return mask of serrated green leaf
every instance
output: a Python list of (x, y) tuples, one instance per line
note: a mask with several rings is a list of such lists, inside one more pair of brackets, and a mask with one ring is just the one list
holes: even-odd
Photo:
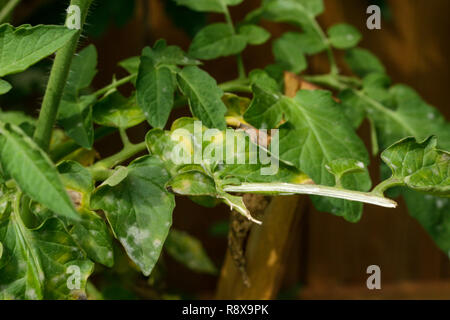
[(26, 25), (15, 28), (7, 23), (0, 26), (0, 50), (1, 54), (0, 65), (0, 77), (10, 74), (21, 72), (25, 70), (30, 66), (34, 64), (58, 50), (78, 32), (75, 30), (71, 30), (63, 26), (49, 26), (40, 25), (33, 27)]
[(170, 256), (190, 269), (197, 272), (215, 275), (217, 274), (217, 270), (204, 249), (200, 241), (185, 232), (179, 231), (172, 229), (169, 234), (168, 238), (167, 238), (165, 247)]
[[(92, 272), (94, 266), (92, 262), (87, 260), (83, 252), (78, 247), (59, 220), (55, 218), (48, 220), (36, 229), (28, 229), (15, 211), (9, 219), (0, 223), (0, 239), (4, 247), (4, 253), (0, 260), (0, 298), (5, 299), (61, 299), (76, 298), (83, 294), (87, 279)], [(77, 277), (79, 282), (77, 288)]]
[(63, 95), (59, 109), (58, 120), (65, 130), (68, 136), (75, 140), (78, 144), (87, 149), (91, 149), (94, 139), (94, 132), (92, 116), (92, 105), (95, 101), (95, 96), (79, 96), (80, 91), (89, 87), (97, 72), (97, 52), (95, 46), (90, 45), (79, 52), (72, 61), (66, 85), (64, 89)]
[(11, 83), (10, 85), (7, 81), (0, 79), (0, 95), (6, 94), (8, 92), (12, 89)]
[(275, 57), (276, 62), (281, 63), (285, 66), (287, 71), (291, 71), (295, 73), (299, 73), (307, 68), (307, 62), (299, 42), (297, 40), (297, 36), (293, 33), (286, 33), (274, 42), (273, 47), (273, 53)]
[(141, 108), (138, 107), (135, 94), (128, 98), (125, 97), (118, 92), (108, 95), (96, 103), (93, 108), (93, 119), (95, 123), (105, 126), (126, 129), (137, 125), (145, 121), (145, 116)]
[(349, 49), (355, 46), (359, 43), (362, 38), (361, 33), (354, 27), (350, 25), (346, 24), (338, 24), (333, 26), (328, 29), (329, 41), (335, 48), (340, 49)]
[(186, 67), (177, 75), (179, 87), (183, 93), (188, 99), (190, 108), (193, 115), (202, 121), (205, 126), (212, 128), (225, 129), (226, 125), (224, 115), (226, 112), (226, 108), (221, 99), (223, 95), (223, 91), (218, 87), (216, 82), (209, 74), (195, 66), (189, 66), (191, 67)]
[(44, 205), (57, 214), (72, 219), (78, 220), (78, 215), (67, 193), (64, 188), (56, 169), (46, 154), (27, 136), (16, 126), (9, 124), (0, 123), (0, 161), (3, 171), (13, 178), (22, 190), (26, 193), (34, 200)]
[(134, 161), (129, 165), (127, 177), (114, 187), (103, 185), (94, 193), (91, 199), (91, 204), (94, 209), (100, 209), (104, 210), (115, 235), (123, 245), (128, 255), (139, 267), (145, 276), (150, 274), (158, 259), (172, 222), (172, 214), (175, 204), (173, 195), (167, 192), (164, 186), (170, 178), (162, 162), (155, 157), (147, 156)]
[(167, 122), (174, 103), (175, 84), (175, 80), (170, 69), (164, 66), (156, 67), (152, 59), (142, 55), (136, 86), (137, 90), (137, 101), (139, 106), (143, 111), (150, 125), (157, 128), (163, 128)]
[(450, 150), (450, 125), (440, 113), (434, 108), (426, 103), (414, 90), (407, 86), (403, 85), (396, 85), (388, 90), (379, 87), (375, 89), (369, 90), (365, 88), (361, 91), (353, 91), (361, 100), (361, 104), (374, 124), (377, 132), (377, 139), (381, 149), (385, 149), (399, 140), (409, 136), (413, 136), (419, 140), (423, 140), (427, 138), (431, 135), (437, 136), (440, 147), (446, 150)]
[(231, 28), (231, 27), (223, 23), (217, 23), (209, 25), (198, 32), (194, 38), (189, 49), (189, 54), (198, 59), (209, 60), (232, 55), (237, 54), (243, 51), (247, 44), (247, 37), (243, 35), (235, 34)]
[(354, 73), (361, 77), (363, 77), (371, 73), (385, 73), (385, 68), (377, 57), (367, 50), (360, 48), (354, 48), (347, 51), (345, 55), (345, 60), (346, 62)]
[(398, 184), (403, 184), (416, 191), (428, 193), (439, 196), (450, 197), (450, 153), (446, 151), (437, 150), (437, 137), (431, 137), (419, 144), (415, 138), (407, 138), (398, 142), (384, 151), (381, 155), (382, 160), (392, 169), (392, 176), (390, 180), (394, 181)]
[(259, 26), (250, 24), (251, 25), (243, 25), (243, 26), (239, 28), (239, 34), (246, 37), (247, 43), (253, 45), (260, 45), (264, 43), (269, 39), (271, 35), (268, 31), (263, 28)]

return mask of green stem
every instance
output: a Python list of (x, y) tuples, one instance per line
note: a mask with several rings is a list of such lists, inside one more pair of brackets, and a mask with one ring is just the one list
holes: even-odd
[(43, 150), (47, 150), (49, 145), (53, 128), (57, 115), (59, 106), (68, 76), (72, 60), (76, 50), (77, 46), (87, 14), (90, 5), (93, 0), (71, 0), (70, 4), (79, 6), (81, 13), (81, 24), (80, 29), (66, 45), (57, 52), (48, 83), (38, 121), (34, 137), (35, 140)]
[(382, 182), (375, 187), (371, 193), (379, 196), (383, 196), (385, 191), (393, 187), (400, 186), (404, 185), (403, 181), (400, 180), (393, 177), (390, 178)]
[(220, 84), (219, 83), (219, 88), (226, 92), (237, 92), (250, 93), (252, 92), (251, 87), (247, 78), (241, 78), (243, 79), (238, 79), (227, 82)]
[[(243, 61), (242, 55), (238, 53), (237, 57), (236, 55), (237, 59), (238, 73), (239, 79), (245, 79), (246, 77), (246, 73)], [(231, 29), (233, 34), (236, 34), (236, 30), (234, 25), (229, 11), (227, 5), (223, 4), (224, 15), (227, 23)]]
[(322, 40), (326, 46), (326, 50), (327, 54), (330, 64), (330, 69), (331, 67), (330, 73), (333, 75), (338, 75), (339, 73), (339, 69), (336, 62), (331, 45), (326, 35), (321, 27), (317, 21), (314, 17), (311, 17), (310, 22), (315, 30)]
[(101, 96), (118, 87), (130, 82), (131, 81), (138, 76), (136, 75), (138, 74), (132, 74), (119, 80), (115, 81), (101, 89), (93, 93), (93, 97), (94, 96), (97, 98)]
[(122, 143), (125, 149), (127, 146), (133, 145), (132, 144), (129, 139), (125, 129), (121, 128), (120, 127), (119, 131)]
[(394, 208), (398, 205), (396, 202), (378, 194), (355, 191), (338, 188), (319, 185), (303, 185), (284, 183), (243, 183), (242, 185), (236, 186), (228, 186), (224, 188), (224, 191), (229, 192), (245, 193), (264, 194), (274, 195), (275, 194), (301, 194), (316, 195), (347, 200), (367, 203), (389, 208)]
[(22, 0), (10, 0), (3, 8), (0, 12), (0, 24), (1, 24), (7, 21), (8, 18), (14, 9), (20, 2)]
[(129, 159), (142, 151), (146, 150), (146, 142), (142, 142), (138, 144), (130, 144), (124, 147), (120, 152), (102, 160), (97, 163), (91, 167), (91, 170), (104, 169), (109, 169)]

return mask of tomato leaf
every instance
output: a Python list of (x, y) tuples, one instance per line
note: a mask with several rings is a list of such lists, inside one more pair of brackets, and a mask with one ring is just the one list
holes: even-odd
[(243, 51), (247, 44), (247, 36), (239, 34), (235, 34), (231, 28), (231, 27), (223, 23), (215, 23), (207, 26), (198, 32), (194, 38), (189, 49), (189, 54), (198, 59), (209, 60), (232, 55), (237, 54)]
[[(88, 276), (92, 273), (94, 265), (91, 261), (87, 260), (83, 251), (79, 248), (71, 237), (66, 231), (62, 223), (56, 218), (49, 219), (36, 229), (28, 229), (15, 211), (10, 218), (0, 223), (0, 240), (3, 244), (4, 251), (0, 261), (0, 285), (2, 289), (0, 293), (0, 298), (5, 299), (59, 299), (76, 298), (84, 294), (84, 290)], [(79, 283), (77, 288), (77, 279), (71, 280), (71, 278), (78, 277)], [(71, 288), (69, 284), (75, 285)]]
[(192, 114), (203, 122), (203, 124), (211, 128), (225, 129), (226, 125), (224, 115), (226, 112), (226, 107), (222, 101), (223, 91), (218, 87), (216, 82), (209, 74), (195, 66), (190, 66), (184, 68), (178, 75), (178, 83), (180, 88), (184, 95), (188, 98), (189, 104)]
[(0, 161), (3, 171), (13, 178), (17, 182), (18, 186), (34, 200), (44, 205), (57, 214), (78, 221), (79, 217), (63, 185), (56, 169), (48, 157), (29, 137), (25, 135), (21, 129), (11, 124), (0, 123)]
[(0, 26), (0, 50), (1, 54), (0, 65), (0, 77), (10, 74), (21, 72), (25, 70), (29, 67), (58, 50), (78, 32), (75, 30), (71, 30), (63, 26), (49, 26), (40, 25), (33, 27), (25, 25), (15, 28), (7, 23)]
[(173, 195), (167, 192), (164, 186), (169, 179), (169, 175), (161, 161), (154, 157), (145, 156), (134, 161), (128, 166), (128, 176), (115, 186), (103, 185), (92, 195), (91, 203), (93, 208), (104, 210), (116, 237), (124, 247), (128, 255), (139, 267), (146, 277), (150, 274), (158, 259), (172, 223), (172, 214), (175, 204)]

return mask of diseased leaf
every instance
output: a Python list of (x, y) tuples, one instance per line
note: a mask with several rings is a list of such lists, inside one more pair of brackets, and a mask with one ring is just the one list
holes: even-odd
[(137, 91), (137, 99), (139, 107), (143, 110), (148, 121), (153, 127), (160, 128), (164, 127), (168, 119), (174, 103), (175, 84), (175, 80), (170, 69), (166, 67), (156, 67), (152, 59), (143, 55), (141, 60), (138, 77), (136, 85)]
[(63, 186), (57, 171), (48, 156), (27, 136), (16, 126), (9, 124), (0, 123), (0, 162), (3, 170), (16, 181), (20, 188), (34, 200), (44, 205), (57, 214), (71, 219), (78, 220), (79, 218), (66, 191)]
[(165, 248), (170, 256), (190, 269), (197, 272), (215, 275), (217, 274), (217, 270), (205, 251), (200, 241), (185, 232), (179, 231), (172, 229), (167, 238)]
[(247, 44), (247, 37), (239, 34), (235, 34), (229, 25), (222, 23), (217, 23), (209, 25), (198, 32), (194, 38), (189, 49), (189, 54), (196, 58), (200, 59), (209, 60), (232, 55), (237, 54), (243, 51)]
[(12, 87), (7, 81), (0, 79), (0, 95), (2, 95), (8, 93), (12, 88)]
[(158, 259), (172, 222), (172, 212), (175, 205), (174, 196), (166, 191), (165, 184), (169, 179), (169, 175), (162, 162), (155, 157), (147, 156), (133, 161), (128, 168), (128, 176), (115, 186), (103, 185), (92, 195), (91, 204), (94, 209), (103, 209), (116, 237), (123, 245), (128, 255), (139, 267), (146, 277), (150, 274)]
[(95, 123), (105, 126), (126, 129), (137, 125), (145, 121), (145, 115), (141, 108), (138, 107), (135, 94), (128, 98), (125, 97), (118, 92), (111, 93), (96, 103), (93, 108), (93, 119)]
[(89, 87), (97, 72), (97, 52), (95, 46), (90, 45), (78, 53), (73, 59), (59, 109), (58, 120), (65, 130), (68, 136), (75, 140), (78, 144), (87, 149), (91, 149), (94, 139), (94, 132), (92, 116), (92, 105), (95, 101), (95, 96), (80, 96), (80, 91)]
[(216, 196), (217, 192), (215, 183), (213, 179), (205, 174), (201, 172), (195, 171), (189, 171), (177, 175), (168, 182), (166, 186), (169, 190), (173, 192), (181, 195), (200, 196)]
[(243, 26), (239, 28), (239, 34), (245, 36), (248, 44), (255, 45), (260, 45), (266, 42), (270, 37), (270, 33), (263, 28), (259, 26), (249, 24), (251, 25), (243, 25)]
[(101, 218), (94, 212), (84, 209), (80, 210), (81, 221), (69, 227), (69, 232), (72, 237), (87, 254), (89, 258), (108, 267), (112, 267), (114, 264), (112, 237), (104, 220)]
[(437, 137), (431, 137), (421, 143), (417, 143), (415, 138), (407, 138), (402, 140), (390, 147), (381, 154), (381, 159), (392, 169), (392, 177), (389, 179), (399, 184), (403, 184), (414, 190), (432, 194), (434, 195), (450, 197), (450, 153), (446, 151), (437, 150)]
[(0, 77), (10, 74), (21, 72), (46, 57), (50, 55), (59, 49), (78, 32), (75, 30), (71, 30), (63, 26), (40, 25), (33, 27), (25, 25), (15, 28), (7, 23), (0, 26)]
[(181, 90), (188, 99), (190, 108), (193, 115), (202, 121), (205, 126), (212, 128), (225, 129), (226, 125), (224, 115), (226, 112), (226, 108), (221, 99), (223, 95), (223, 91), (218, 87), (216, 82), (209, 74), (195, 66), (191, 66), (189, 67), (185, 67), (178, 75), (178, 83)]
[(361, 33), (354, 27), (350, 25), (346, 24), (337, 24), (328, 29), (329, 40), (334, 47), (340, 49), (348, 49), (353, 47), (357, 45), (362, 38)]
[[(84, 254), (66, 231), (61, 222), (55, 218), (48, 220), (36, 229), (28, 229), (23, 223), (17, 212), (13, 212), (8, 220), (0, 222), (0, 240), (3, 244), (4, 251), (0, 261), (0, 299), (59, 299), (76, 298), (83, 295), (88, 276), (92, 273), (94, 265), (91, 261), (87, 260)], [(80, 280), (78, 289), (75, 277)]]
[(362, 78), (370, 73), (385, 73), (385, 69), (384, 67), (377, 57), (372, 54), (368, 50), (360, 48), (354, 48), (347, 51), (345, 56), (345, 60), (350, 67), (353, 72)]

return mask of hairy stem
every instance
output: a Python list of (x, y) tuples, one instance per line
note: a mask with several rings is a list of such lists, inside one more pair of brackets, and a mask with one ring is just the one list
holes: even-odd
[[(82, 27), (85, 21), (89, 7), (92, 1), (93, 0), (71, 0), (70, 5), (75, 5), (79, 7), (81, 12), (81, 20), (80, 29), (66, 45), (57, 52), (48, 83), (34, 136), (34, 139), (43, 150), (47, 150), (50, 142), (52, 131), (57, 115), (59, 106), (68, 76), (72, 60), (82, 31)], [(67, 19), (72, 18), (68, 15)]]
[(7, 21), (8, 18), (13, 11), (15, 7), (19, 4), (21, 0), (10, 0), (3, 8), (0, 12), (0, 24), (1, 24)]
[(303, 185), (284, 183), (243, 183), (242, 185), (236, 186), (226, 186), (223, 191), (230, 192), (265, 194), (273, 195), (276, 194), (301, 194), (316, 195), (366, 203), (394, 209), (398, 204), (394, 201), (374, 193), (368, 193), (318, 185)]

